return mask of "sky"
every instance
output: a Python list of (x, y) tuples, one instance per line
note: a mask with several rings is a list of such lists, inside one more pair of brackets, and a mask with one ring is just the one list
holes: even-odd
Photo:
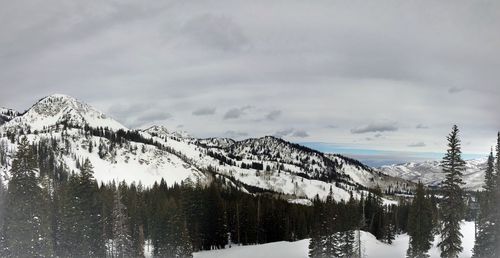
[(500, 32), (500, 3), (496, 1), (335, 1), (258, 0), (254, 1), (160, 1), (98, 0), (78, 1), (54, 0), (14, 1), (0, 0), (0, 105), (22, 111), (28, 108), (39, 98), (55, 93), (71, 95), (94, 106), (131, 128), (143, 128), (157, 123), (176, 130), (184, 130), (197, 137), (230, 137), (238, 139), (273, 135), (323, 150), (349, 150), (360, 157), (375, 150), (381, 152), (380, 159), (397, 160), (413, 159), (415, 152), (430, 158), (446, 150), (446, 137), (454, 123), (460, 127), (464, 153), (483, 156), (495, 142), (496, 133), (500, 128)]

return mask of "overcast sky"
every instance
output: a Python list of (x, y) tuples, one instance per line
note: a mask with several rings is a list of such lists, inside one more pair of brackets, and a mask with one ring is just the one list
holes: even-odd
[(64, 0), (14, 1), (0, 0), (0, 105), (20, 110), (26, 109), (39, 98), (54, 93), (68, 94), (93, 105), (131, 128), (141, 128), (154, 124), (185, 130), (197, 137), (222, 136), (241, 138), (274, 135), (296, 142), (320, 143), (348, 148), (417, 152), (442, 152), (445, 148), (445, 137), (455, 123), (461, 127), (465, 153), (486, 153), (495, 142), (496, 133), (500, 126), (500, 5), (498, 1), (262, 1), (105, 1), (101, 0), (71, 1)]

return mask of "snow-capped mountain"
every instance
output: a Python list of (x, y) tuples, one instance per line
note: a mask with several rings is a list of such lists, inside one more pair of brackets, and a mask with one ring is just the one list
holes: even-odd
[[(440, 161), (426, 161), (418, 163), (413, 162), (409, 163), (384, 166), (380, 168), (383, 173), (391, 176), (405, 179), (414, 182), (420, 181), (425, 184), (431, 186), (439, 186), (441, 182), (446, 178), (440, 166)], [(472, 190), (481, 190), (484, 182), (484, 173), (486, 166), (487, 158), (479, 158), (481, 159), (466, 160), (466, 170), (464, 174), (463, 180), (465, 183), (464, 188)]]
[(19, 113), (16, 111), (11, 109), (0, 107), (0, 125), (1, 125), (11, 120), (15, 117), (19, 116)]
[(2, 126), (4, 130), (9, 130), (22, 128), (23, 130), (40, 131), (54, 127), (59, 124), (65, 124), (81, 128), (87, 125), (94, 128), (101, 127), (108, 128), (113, 130), (126, 129), (126, 127), (87, 104), (79, 101), (72, 97), (60, 94), (54, 94), (40, 100), (25, 113), (14, 118)]
[(31, 142), (49, 142), (55, 157), (54, 163), (63, 164), (67, 171), (78, 171), (78, 163), (88, 158), (94, 166), (96, 180), (107, 182), (113, 180), (118, 181), (139, 182), (147, 186), (163, 179), (169, 184), (184, 182), (199, 183), (208, 183), (213, 176), (223, 177), (229, 182), (240, 187), (244, 191), (266, 191), (287, 196), (292, 201), (299, 202), (319, 196), (324, 197), (332, 190), (336, 199), (347, 199), (352, 195), (358, 198), (364, 189), (380, 186), (383, 190), (404, 191), (409, 186), (407, 181), (385, 175), (352, 159), (340, 155), (326, 154), (271, 136), (237, 141), (226, 138), (197, 139), (182, 131), (170, 130), (162, 126), (153, 126), (144, 130), (131, 130), (87, 104), (65, 95), (56, 94), (43, 98), (23, 114), (14, 116), (7, 122), (0, 126), (0, 157), (2, 174), (7, 181), (12, 157), (16, 148), (15, 134), (26, 134)]
[(187, 139), (194, 138), (185, 131), (181, 131), (171, 130), (164, 126), (161, 126), (155, 125), (141, 131), (149, 134), (153, 136), (157, 136), (161, 135), (166, 136), (172, 138), (176, 138)]

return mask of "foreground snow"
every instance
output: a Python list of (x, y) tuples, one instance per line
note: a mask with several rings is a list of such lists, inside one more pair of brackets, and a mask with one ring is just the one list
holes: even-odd
[[(241, 258), (262, 258), (266, 257), (283, 258), (308, 258), (308, 251), (309, 239), (293, 242), (278, 242), (260, 245), (248, 246), (237, 246), (229, 249), (209, 251), (199, 252), (194, 254), (194, 258), (230, 258), (234, 257)], [(397, 236), (392, 245), (386, 244), (376, 240), (374, 236), (363, 231), (362, 238), (365, 257), (371, 258), (388, 257), (406, 257), (406, 251), (408, 247), (408, 242), (409, 238), (407, 234)], [(466, 222), (462, 224), (463, 244), (464, 250), (459, 257), (471, 257), (474, 243), (474, 222)], [(431, 257), (439, 257), (439, 249), (436, 247), (440, 237), (436, 237), (434, 244), (429, 253)]]

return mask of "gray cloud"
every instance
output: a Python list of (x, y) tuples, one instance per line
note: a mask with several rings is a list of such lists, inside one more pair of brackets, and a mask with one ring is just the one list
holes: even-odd
[[(1, 105), (24, 111), (39, 98), (57, 92), (74, 96), (104, 111), (129, 127), (162, 122), (145, 120), (167, 119), (170, 125), (182, 124), (194, 136), (210, 137), (230, 129), (246, 132), (254, 138), (287, 128), (307, 128), (308, 138), (317, 141), (333, 141), (350, 146), (391, 149), (409, 149), (403, 139), (420, 139), (428, 144), (419, 151), (440, 151), (452, 124), (459, 123), (465, 141), (470, 141), (472, 145), (464, 146), (464, 152), (488, 152), (500, 127), (498, 116), (500, 93), (498, 86), (500, 59), (498, 48), (500, 20), (500, 1), (485, 2), (458, 0), (451, 4), (446, 1), (423, 2), (382, 0), (375, 3), (356, 1), (290, 1), (285, 5), (277, 1), (250, 1), (234, 3), (228, 0), (221, 0), (216, 3), (156, 1), (146, 5), (139, 1), (79, 1), (63, 2), (54, 0), (38, 1), (4, 1), (0, 13), (0, 65)], [(340, 128), (374, 130), (367, 127), (368, 121), (383, 121), (387, 119), (398, 122), (390, 136), (377, 138), (367, 133), (374, 141), (358, 141), (363, 138), (346, 130), (330, 130), (322, 125), (333, 123)], [(196, 107), (216, 107), (223, 118), (226, 111), (249, 104), (259, 109), (229, 112), (227, 119), (201, 119), (192, 113)], [(267, 120), (266, 115), (277, 107), (286, 112), (269, 123), (259, 123)], [(424, 121), (429, 130), (416, 130), (416, 121)], [(466, 92), (467, 96), (456, 105), (457, 98)], [(252, 18), (257, 12), (260, 19)]]
[(418, 129), (429, 129), (429, 127), (427, 125), (423, 124), (419, 123), (421, 124), (417, 124), (415, 128)]
[(463, 91), (465, 89), (461, 87), (457, 87), (453, 86), (455, 87), (450, 87), (448, 90), (449, 93), (452, 94), (458, 93)]
[(190, 20), (183, 26), (183, 30), (186, 35), (189, 35), (195, 43), (202, 44), (208, 47), (227, 51), (240, 50), (249, 44), (249, 41), (243, 33), (241, 28), (236, 24), (232, 18), (224, 15), (215, 15), (208, 13), (195, 17)]
[(398, 128), (394, 122), (375, 122), (377, 123), (372, 123), (359, 127), (351, 129), (351, 133), (354, 134), (359, 134), (375, 132), (389, 132), (396, 131), (399, 129)]
[(410, 147), (424, 147), (427, 145), (423, 142), (417, 142), (415, 143), (413, 143), (406, 146)]
[(204, 107), (206, 108), (201, 108), (196, 110), (192, 112), (192, 115), (198, 116), (202, 116), (211, 115), (215, 114), (216, 110), (216, 108), (212, 107)]
[(158, 106), (151, 104), (139, 103), (127, 105), (121, 104), (112, 105), (108, 110), (113, 117), (127, 126), (134, 129), (145, 124), (152, 123), (165, 120), (172, 118), (172, 114), (167, 112), (163, 112)]
[(230, 109), (225, 113), (223, 118), (226, 120), (229, 119), (235, 119), (239, 118), (244, 115), (245, 115), (247, 110), (251, 108), (251, 106), (245, 106), (243, 107)]
[(278, 110), (274, 110), (270, 112), (266, 115), (266, 119), (270, 121), (273, 121), (280, 117), (282, 113), (282, 111)]
[(173, 116), (169, 113), (163, 112), (159, 110), (152, 110), (142, 114), (141, 116), (136, 119), (137, 122), (142, 123), (160, 121), (165, 120), (170, 118)]
[(291, 135), (294, 137), (304, 138), (309, 137), (309, 135), (306, 131), (302, 130), (298, 130), (296, 131)]
[(229, 130), (225, 132), (224, 135), (229, 138), (238, 138), (247, 137), (248, 135), (248, 133), (240, 131)]
[(291, 135), (294, 131), (294, 129), (288, 128), (290, 129), (286, 129), (275, 132), (273, 135), (279, 138), (283, 138), (283, 137)]
[(273, 135), (276, 137), (283, 138), (289, 136), (289, 137), (304, 138), (309, 137), (309, 133), (304, 130), (296, 130), (292, 128), (288, 128), (288, 129), (281, 130), (274, 133)]

